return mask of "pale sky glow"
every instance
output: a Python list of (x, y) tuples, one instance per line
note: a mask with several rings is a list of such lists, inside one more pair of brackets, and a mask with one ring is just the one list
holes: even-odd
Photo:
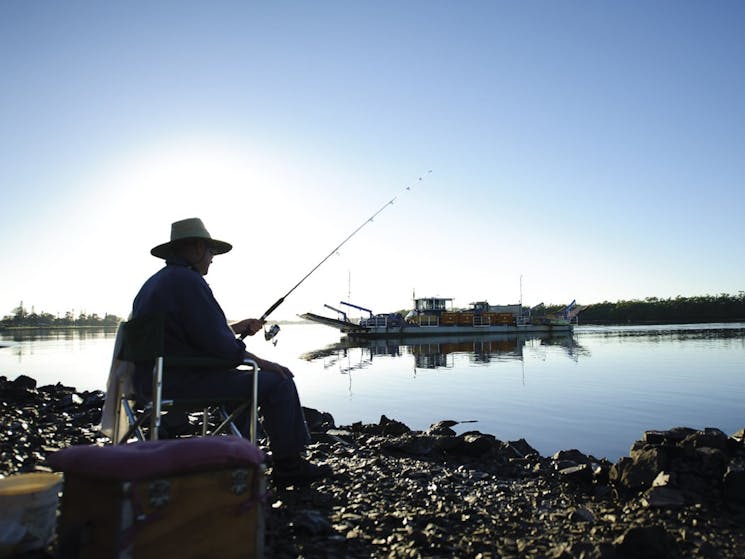
[(257, 317), (389, 199), (398, 199), (295, 291), (271, 318), (284, 319), (347, 299), (380, 312), (408, 307), (412, 295), (453, 297), (457, 306), (485, 298), (494, 304), (518, 302), (521, 292), (526, 305), (730, 293), (745, 290), (745, 183), (745, 4), (739, 1), (579, 2), (188, 2), (30, 2), (11, 0), (0, 3), (0, 251), (0, 317), (23, 301), (26, 308), (61, 314), (68, 310), (127, 315), (139, 286), (162, 265), (148, 251), (168, 238), (171, 221), (199, 215), (215, 237), (233, 243), (233, 252), (215, 259), (207, 279), (230, 318)]

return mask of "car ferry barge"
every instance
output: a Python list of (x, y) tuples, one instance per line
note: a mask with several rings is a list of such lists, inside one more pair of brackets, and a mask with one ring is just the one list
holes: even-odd
[(403, 336), (428, 336), (461, 334), (524, 333), (561, 333), (571, 332), (577, 316), (582, 309), (573, 301), (557, 314), (540, 313), (540, 305), (531, 309), (520, 304), (491, 306), (487, 301), (474, 302), (466, 309), (453, 309), (453, 298), (426, 297), (414, 299), (414, 308), (405, 315), (398, 313), (375, 314), (369, 309), (345, 302), (339, 304), (367, 312), (369, 316), (356, 321), (349, 319), (346, 312), (328, 305), (324, 306), (337, 312), (337, 319), (311, 313), (302, 314), (301, 318), (333, 327), (350, 336), (365, 338), (379, 338)]

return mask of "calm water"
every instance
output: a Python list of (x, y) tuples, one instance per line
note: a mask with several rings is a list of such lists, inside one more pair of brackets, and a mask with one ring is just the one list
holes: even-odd
[[(626, 327), (578, 327), (573, 335), (558, 338), (516, 337), (415, 340), (410, 343), (377, 342), (360, 348), (342, 341), (335, 330), (319, 325), (283, 325), (276, 347), (260, 338), (249, 339), (249, 349), (263, 357), (291, 366), (304, 404), (333, 414), (338, 426), (358, 421), (377, 422), (382, 414), (422, 430), (442, 418), (463, 421), (456, 431), (478, 430), (508, 441), (523, 437), (545, 456), (570, 447), (613, 460), (628, 453), (630, 445), (647, 429), (665, 429), (680, 425), (701, 428), (711, 426), (731, 433), (745, 426), (745, 324), (713, 324), (705, 325)], [(12, 344), (0, 350), (0, 374), (12, 378), (22, 373), (35, 377), (41, 385), (59, 382), (85, 390), (104, 389), (115, 335), (104, 331), (63, 331), (51, 333), (0, 334), (0, 344)]]

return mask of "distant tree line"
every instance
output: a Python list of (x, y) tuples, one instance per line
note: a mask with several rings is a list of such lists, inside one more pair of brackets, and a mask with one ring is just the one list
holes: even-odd
[[(736, 295), (723, 294), (661, 299), (652, 296), (641, 300), (623, 300), (615, 302), (606, 301), (589, 305), (579, 314), (579, 322), (583, 324), (641, 324), (668, 323), (745, 322), (745, 291), (741, 291)], [(76, 316), (73, 311), (67, 311), (64, 316), (56, 316), (46, 312), (36, 313), (33, 309), (29, 312), (22, 303), (0, 321), (0, 327), (6, 328), (21, 327), (117, 326), (122, 319), (115, 315), (107, 313), (102, 317), (95, 313), (91, 314), (81, 312)], [(565, 305), (549, 305), (544, 308), (547, 314), (561, 312)]]
[(579, 314), (579, 322), (585, 324), (630, 324), (732, 322), (745, 321), (745, 291), (740, 291), (738, 295), (725, 294), (661, 299), (654, 297), (638, 300), (599, 303), (590, 305)]
[(22, 303), (8, 315), (4, 316), (0, 323), (0, 327), (6, 328), (21, 327), (36, 327), (40, 328), (49, 327), (77, 327), (100, 326), (117, 326), (122, 319), (115, 315), (107, 313), (102, 317), (95, 313), (89, 314), (83, 311), (75, 315), (74, 311), (67, 311), (63, 316), (55, 315), (45, 312), (36, 313), (33, 309), (29, 312)]

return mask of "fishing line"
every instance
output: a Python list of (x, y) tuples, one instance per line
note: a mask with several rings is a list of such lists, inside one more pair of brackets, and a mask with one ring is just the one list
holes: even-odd
[[(332, 250), (286, 293), (264, 312), (260, 319), (263, 322), (275, 310), (283, 303), (285, 299), (321, 266), (364, 227), (375, 219), (380, 214), (397, 200), (398, 196), (409, 190), (433, 171), (429, 170), (415, 181), (403, 189), (368, 218), (351, 233), (338, 245)], [(271, 329), (265, 332), (265, 339), (269, 340), (276, 336), (279, 331), (279, 326), (275, 324)], [(246, 330), (240, 334), (240, 339), (243, 339), (250, 333)]]

